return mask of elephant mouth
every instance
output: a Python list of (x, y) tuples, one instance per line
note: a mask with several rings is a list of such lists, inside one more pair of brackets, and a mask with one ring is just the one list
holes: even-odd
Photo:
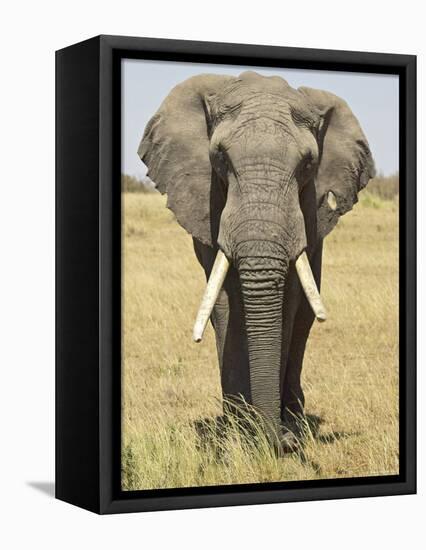
[[(202, 340), (204, 332), (229, 269), (230, 263), (224, 253), (219, 249), (196, 317), (193, 330), (193, 340), (198, 343)], [(295, 263), (296, 271), (298, 275), (301, 286), (316, 318), (320, 322), (326, 321), (327, 314), (314, 278), (306, 251), (302, 251)]]

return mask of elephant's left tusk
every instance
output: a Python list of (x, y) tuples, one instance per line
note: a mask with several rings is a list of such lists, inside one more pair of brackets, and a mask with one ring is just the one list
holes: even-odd
[(230, 264), (223, 252), (219, 249), (202, 299), (202, 300), (198, 311), (193, 330), (193, 339), (196, 343), (201, 341), (207, 324), (228, 271)]
[(321, 322), (325, 321), (327, 317), (326, 311), (321, 299), (309, 262), (306, 252), (304, 251), (298, 258), (295, 265), (302, 288), (317, 320)]

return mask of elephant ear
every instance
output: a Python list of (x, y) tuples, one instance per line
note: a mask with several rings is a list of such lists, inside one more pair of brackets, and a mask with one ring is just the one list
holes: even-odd
[(167, 193), (167, 206), (172, 210), (180, 224), (194, 237), (205, 244), (212, 246), (215, 241), (221, 208), (216, 202), (220, 202), (219, 192), (223, 194), (213, 176), (209, 155), (209, 104), (230, 78), (222, 76), (205, 74), (193, 77), (176, 86), (169, 94), (147, 125), (138, 150), (139, 156), (148, 168), (148, 175), (162, 194)]
[(340, 216), (349, 211), (358, 200), (357, 196), (359, 192), (375, 174), (374, 163), (368, 143), (357, 119), (345, 101), (329, 92), (303, 87), (298, 90), (323, 114), (323, 123), (319, 131), (318, 141), (319, 145), (320, 161), (316, 182), (316, 190), (318, 210), (317, 215), (317, 238), (324, 238), (336, 225)]

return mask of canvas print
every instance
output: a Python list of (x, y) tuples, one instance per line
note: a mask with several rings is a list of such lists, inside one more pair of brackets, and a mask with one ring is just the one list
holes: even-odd
[(123, 491), (396, 475), (399, 471), (399, 277), (398, 76), (375, 74), (126, 59), (122, 61), (122, 416), (121, 487)]

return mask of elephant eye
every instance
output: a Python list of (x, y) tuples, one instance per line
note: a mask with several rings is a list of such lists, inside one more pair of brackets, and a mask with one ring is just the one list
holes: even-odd
[(302, 162), (303, 166), (303, 169), (308, 172), (311, 172), (314, 168), (315, 166), (314, 157), (311, 151), (309, 151), (305, 156)]
[(216, 172), (225, 183), (227, 179), (228, 171), (230, 170), (231, 166), (230, 160), (226, 151), (223, 147), (219, 144), (211, 153), (212, 164)]
[(311, 170), (312, 168), (312, 159), (310, 158), (308, 158), (304, 160), (304, 166), (306, 170)]
[(314, 155), (312, 151), (308, 151), (305, 155), (301, 160), (298, 168), (296, 172), (296, 175), (299, 186), (300, 191), (302, 191), (307, 183), (311, 180), (316, 170), (317, 166), (316, 160)]

